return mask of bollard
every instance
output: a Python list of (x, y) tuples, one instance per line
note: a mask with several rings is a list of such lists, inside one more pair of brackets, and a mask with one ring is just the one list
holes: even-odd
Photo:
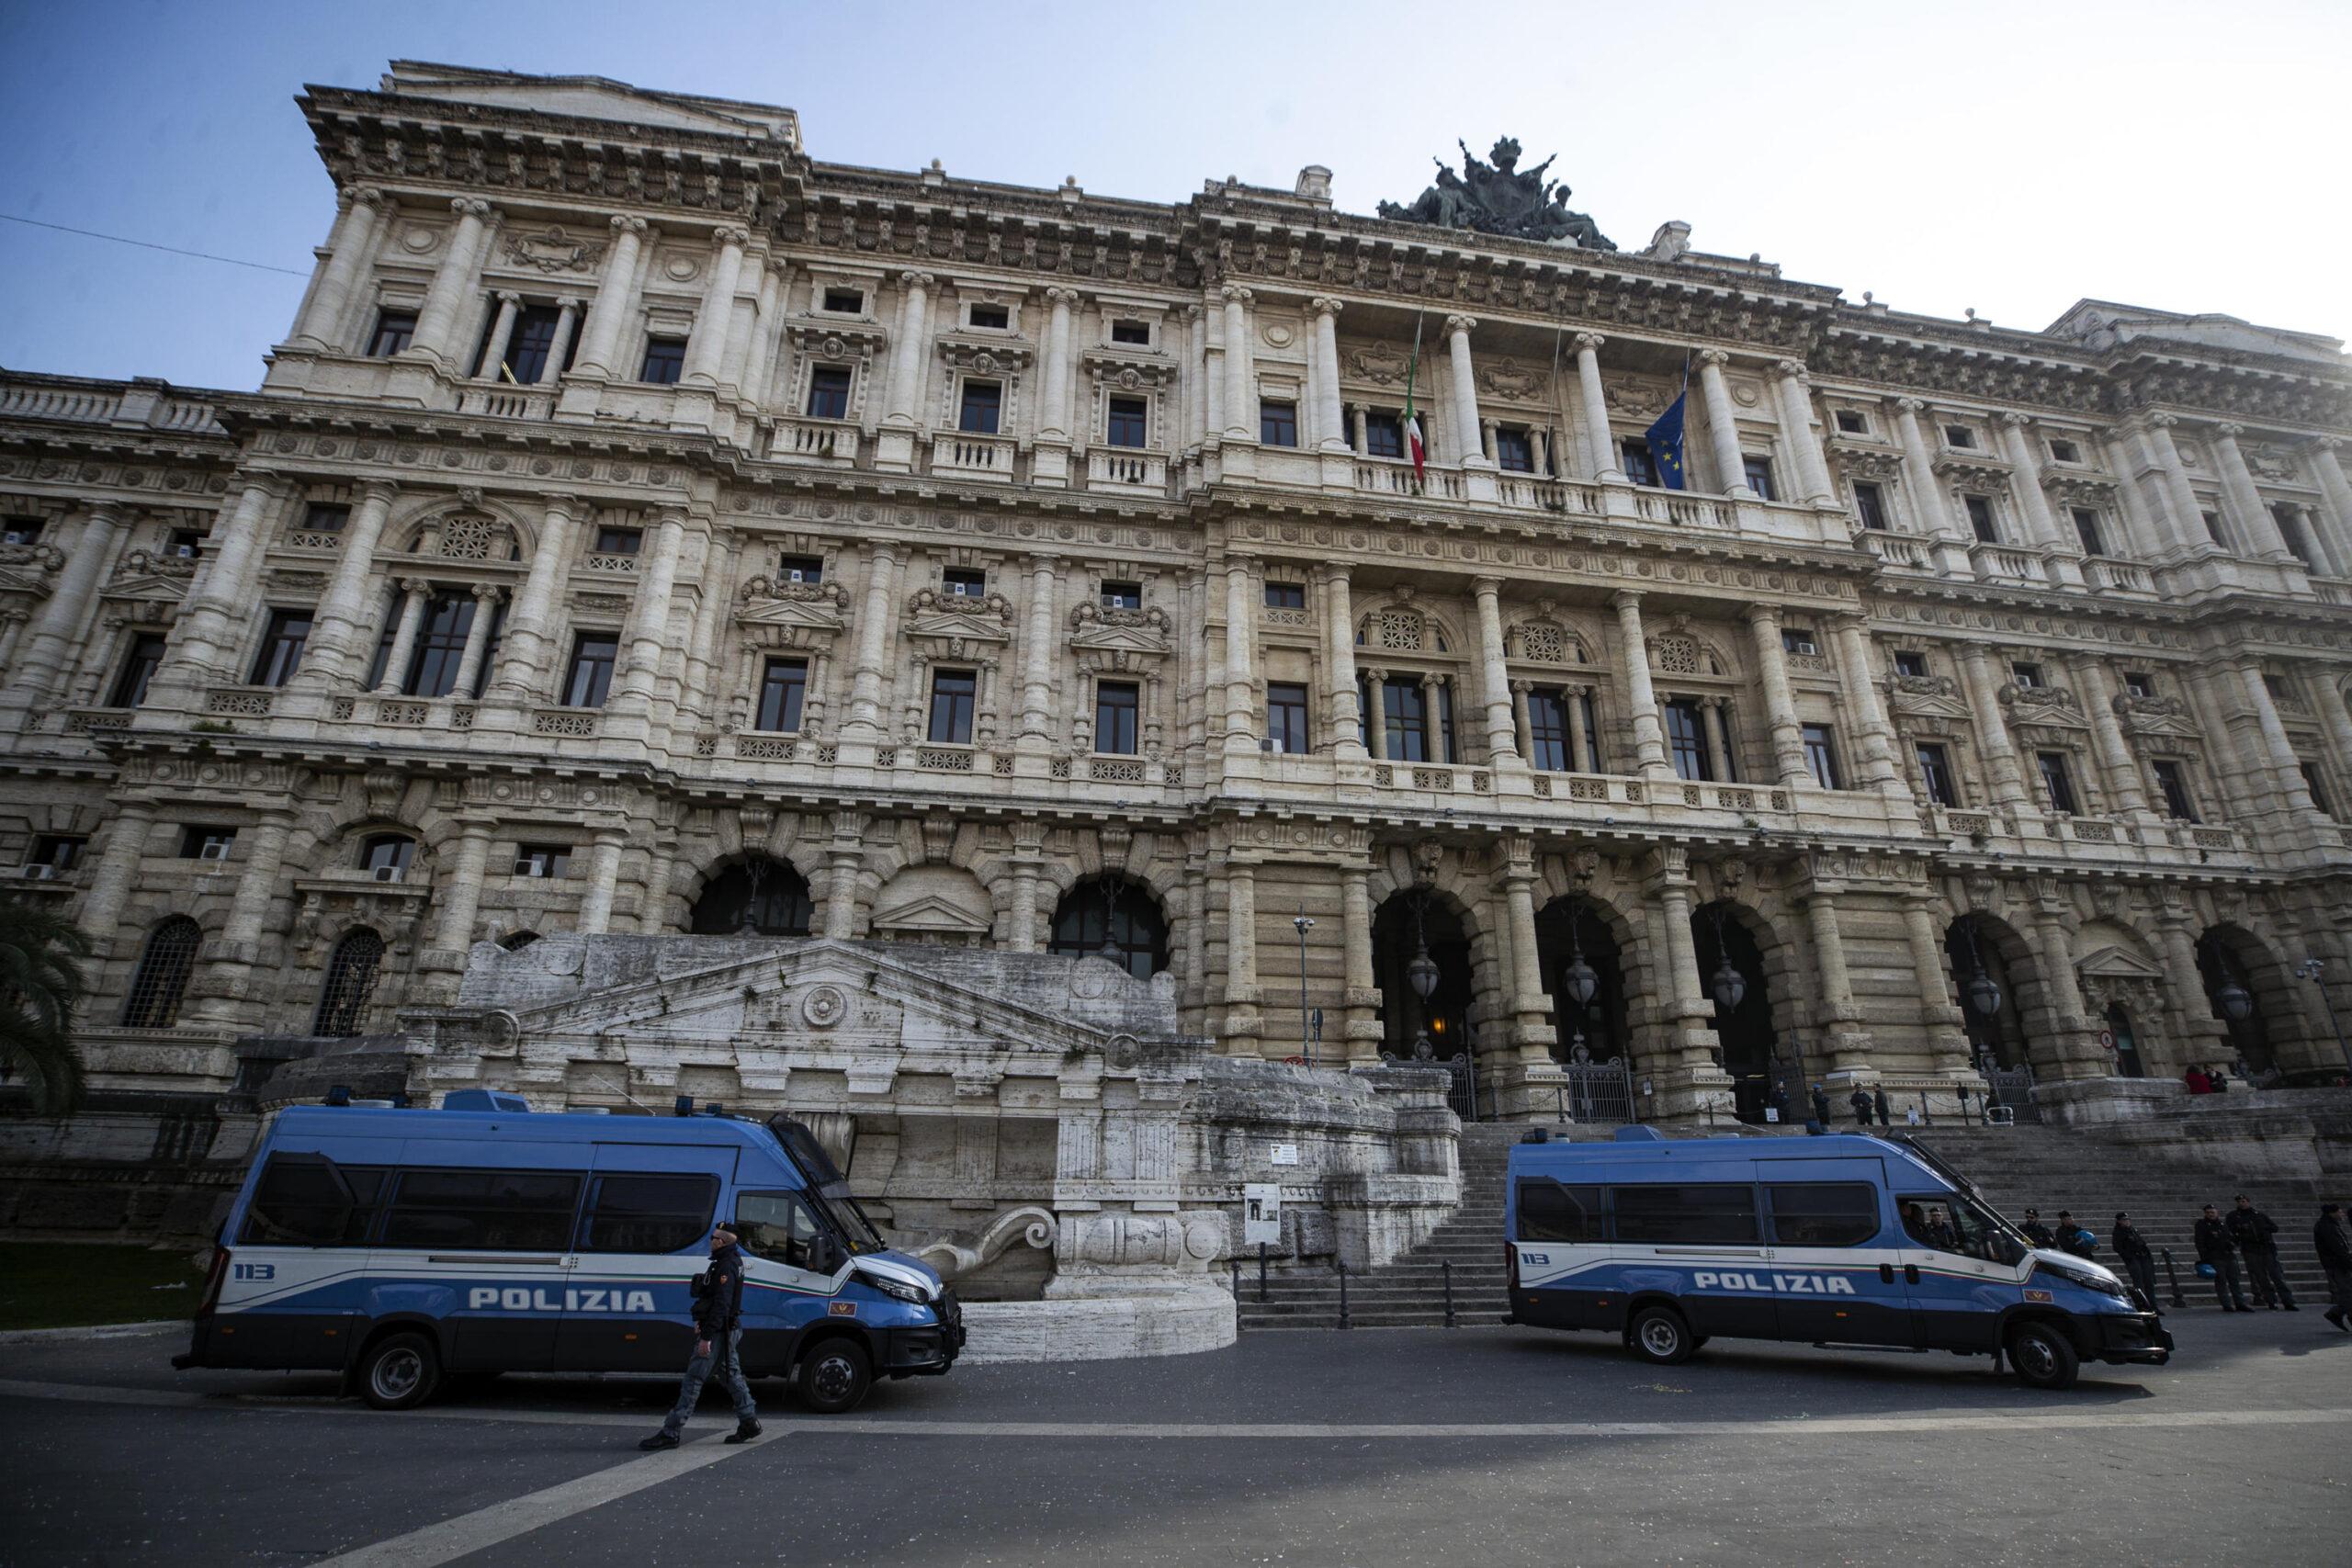
[(1442, 1278), (1444, 1295), (1444, 1325), (1448, 1328), (1455, 1327), (1456, 1324), (1451, 1280), (1451, 1261), (1442, 1260)]
[(1231, 1275), (1231, 1292), (1234, 1300), (1238, 1303), (1241, 1290), (1239, 1272), (1241, 1259), (1238, 1256), (1229, 1258)]
[(2170, 1248), (2162, 1248), (2162, 1256), (2170, 1286), (2171, 1305), (2177, 1308), (2185, 1307), (2188, 1303), (2182, 1292), (2174, 1258)]
[(1339, 1328), (1344, 1330), (1351, 1328), (1351, 1325), (1347, 1285), (1347, 1270), (1343, 1258), (1337, 1261), (1336, 1265), (1340, 1288), (1340, 1307)]
[(1922, 1125), (1933, 1126), (1932, 1111), (1927, 1090), (1923, 1089), (1918, 1091), (1922, 1121)]
[(1261, 1242), (1258, 1248), (1259, 1300), (1261, 1303), (1268, 1300), (1268, 1261), (1267, 1244)]

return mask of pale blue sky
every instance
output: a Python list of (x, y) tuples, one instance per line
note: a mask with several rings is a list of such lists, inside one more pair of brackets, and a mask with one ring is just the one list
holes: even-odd
[[(2347, 336), (2352, 208), (2336, 195), (2352, 127), (2344, 105), (2352, 4), (1666, 4), (1311, 5), (681, 5), (411, 0), (396, 6), (0, 1), (0, 211), (289, 267), (306, 267), (331, 219), (331, 191), (292, 98), (304, 83), (371, 86), (392, 56), (544, 73), (577, 73), (795, 107), (817, 158), (911, 169), (939, 156), (952, 175), (1052, 186), (1068, 174), (1099, 193), (1172, 203), (1217, 175), (1287, 186), (1305, 163), (1330, 165), (1343, 209), (1418, 194), (1437, 154), (1516, 134), (1621, 245), (1638, 248), (1665, 219), (1690, 221), (1699, 248), (1780, 261), (1789, 275), (1913, 310), (2039, 328), (2083, 295)], [(299, 300), (301, 280), (0, 223), (0, 366), (249, 389)]]

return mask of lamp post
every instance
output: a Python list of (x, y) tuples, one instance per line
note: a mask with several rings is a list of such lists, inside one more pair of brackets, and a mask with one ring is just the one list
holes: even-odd
[(1419, 1024), (1413, 1048), (1416, 1060), (1431, 1060), (1435, 1055), (1428, 1025), (1427, 1006), (1438, 984), (1439, 971), (1430, 954), (1426, 941), (1423, 916), (1426, 895), (1415, 902), (1416, 952), (1406, 966), (1406, 976), (1421, 1005), (1418, 1010)]
[(1104, 930), (1102, 941), (1095, 954), (1103, 960), (1125, 966), (1124, 955), (1114, 937), (1115, 913), (1118, 889), (1116, 882), (1107, 875), (1103, 880), (1104, 898)]
[(2317, 986), (2341, 1053), (2345, 1057), (2348, 1074), (2352, 1072), (2352, 1043), (2347, 1043), (2345, 1027), (2326, 988), (2324, 959), (2312, 955), (2298, 965), (2295, 972), (2299, 976), (2310, 979)]
[(1307, 934), (1316, 923), (1312, 919), (1305, 916), (1302, 906), (1292, 922), (1299, 939), (1299, 998), (1302, 1037), (1302, 1053), (1310, 1066), (1317, 1066), (1314, 1043), (1311, 1037), (1307, 1002), (1306, 942)]

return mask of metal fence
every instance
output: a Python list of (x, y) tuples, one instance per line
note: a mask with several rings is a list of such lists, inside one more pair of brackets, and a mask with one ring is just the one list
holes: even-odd
[(1576, 1122), (1603, 1125), (1630, 1124), (1637, 1120), (1631, 1068), (1621, 1057), (1605, 1062), (1572, 1061), (1561, 1065), (1567, 1082), (1560, 1092), (1565, 1113)]

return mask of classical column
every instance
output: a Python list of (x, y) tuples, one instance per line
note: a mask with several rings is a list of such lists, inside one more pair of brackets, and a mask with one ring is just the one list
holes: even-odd
[(879, 541), (871, 547), (865, 598), (858, 617), (850, 709), (842, 728), (875, 737), (883, 729), (881, 697), (896, 562), (891, 544)]
[(574, 367), (575, 374), (611, 378), (621, 331), (635, 309), (634, 286), (640, 246), (649, 226), (642, 218), (616, 217), (609, 220), (614, 237), (599, 288), (589, 308), (581, 349)]
[(1490, 462), (1498, 462), (1499, 421), (1496, 417), (1481, 415), (1479, 453)]
[(2277, 793), (2285, 798), (2290, 809), (2306, 814), (2318, 811), (2301, 770), (2301, 761), (2283, 727), (2258, 661), (2248, 658), (2234, 666), (2251, 705), (2271, 762)]
[(1498, 604), (1500, 581), (1491, 578), (1478, 578), (1473, 583), (1479, 621), (1482, 695), (1486, 711), (1487, 742), (1491, 758), (1518, 753)]
[(1028, 621), (1022, 650), (1023, 690), (1020, 737), (1048, 741), (1052, 732), (1052, 677), (1056, 639), (1054, 635), (1058, 562), (1040, 557), (1033, 562), (1028, 605)]
[(1254, 618), (1250, 601), (1251, 573), (1248, 562), (1229, 560), (1227, 564), (1227, 616), (1225, 655), (1227, 750), (1255, 750), (1252, 725), (1255, 705), (1252, 664), (1254, 650)]
[(1618, 615), (1627, 691), (1627, 702), (1634, 742), (1638, 772), (1645, 777), (1663, 779), (1672, 776), (1666, 759), (1663, 729), (1653, 682), (1640, 610), (1641, 594), (1631, 591), (1620, 591), (1611, 601)]
[(1917, 398), (1901, 398), (1895, 402), (1895, 422), (1903, 454), (1902, 464), (1905, 484), (1919, 519), (1929, 534), (1965, 542), (1970, 536), (1956, 522), (1947, 506), (1933, 466), (1932, 450), (1925, 440), (1918, 419), (1928, 405)]
[(2143, 467), (2138, 437), (2119, 433), (2109, 435), (2101, 444), (2113, 471), (2118, 477), (2117, 496), (2125, 531), (2125, 549), (2116, 551), (2110, 539), (2110, 553), (2143, 558), (2159, 553), (2170, 543), (2168, 529), (2160, 523), (2151, 508), (2142, 480)]
[(1979, 750), (1983, 753), (1996, 803), (2009, 809), (2026, 808), (2029, 798), (2019, 762), (1998, 698), (1999, 681), (1982, 645), (1970, 642), (1958, 645), (1958, 658), (1962, 672), (1962, 684), (1975, 724)]
[(90, 939), (98, 956), (103, 957), (110, 950), (129, 889), (137, 874), (156, 818), (156, 807), (144, 801), (123, 802), (106, 829), (105, 844), (88, 885), (81, 896), (75, 921)]
[(112, 563), (116, 537), (125, 520), (119, 506), (112, 501), (93, 503), (64, 554), (65, 558), (47, 598), (43, 601), (9, 672), (3, 706), (22, 711), (41, 705), (68, 664), (101, 573)]
[(2062, 1031), (2082, 1026), (2086, 1010), (2077, 977), (2070, 931), (2066, 928), (2064, 909), (2053, 902), (2037, 908), (2035, 924), (2040, 948), (2040, 965), (2048, 1000)]
[(448, 364), (453, 347), (450, 341), (460, 310), (472, 292), (480, 268), (480, 253), (487, 238), (491, 205), (481, 199), (455, 198), (449, 205), (458, 217), (417, 317), (407, 355)]
[(350, 345), (340, 341), (341, 326), (362, 268), (371, 257), (377, 220), (386, 204), (383, 193), (373, 187), (354, 187), (340, 193), (338, 217), (329, 242), (330, 254), (290, 339), (290, 345), (320, 350), (347, 349)]
[(290, 811), (266, 810), (250, 831), (239, 836), (245, 852), (227, 915), (216, 938), (205, 944), (202, 955), (207, 961), (188, 1021), (216, 1025), (234, 1020), (247, 989), (246, 978), (261, 958), (265, 918), (279, 886), (286, 843), (294, 819)]
[(2148, 799), (2140, 776), (2139, 766), (2128, 744), (2113, 705), (2114, 689), (2102, 662), (2086, 657), (2075, 662), (2078, 695), (2091, 726), (2111, 807), (2118, 813), (2139, 817), (2149, 815)]
[(560, 378), (564, 371), (565, 356), (578, 326), (582, 301), (578, 297), (563, 296), (558, 299), (558, 318), (546, 363), (539, 378), (540, 384), (552, 384)]
[(1359, 455), (1368, 455), (1368, 411), (1364, 406), (1359, 405), (1352, 410), (1351, 428), (1352, 432), (1351, 449)]
[(1040, 438), (1067, 441), (1070, 436), (1069, 409), (1070, 309), (1078, 295), (1072, 289), (1053, 286), (1045, 291), (1050, 310), (1046, 336), (1041, 399)]
[(1385, 669), (1373, 668), (1365, 671), (1369, 681), (1369, 706), (1366, 712), (1367, 741), (1370, 758), (1376, 760), (1387, 760), (1387, 741), (1385, 730), (1385, 689), (1388, 672)]
[(685, 519), (682, 511), (665, 510), (656, 514), (651, 530), (651, 547), (642, 559), (637, 593), (622, 637), (623, 660), (612, 687), (611, 705), (614, 708), (642, 710), (650, 705), (660, 672), (664, 641), (672, 612), (677, 570), (685, 537)]
[(789, 263), (770, 258), (763, 263), (753, 307), (755, 323), (739, 388), (741, 396), (761, 408), (768, 405), (774, 379), (774, 354), (780, 336), (779, 310), (786, 289)]
[(716, 253), (710, 278), (692, 327), (681, 381), (706, 388), (716, 388), (734, 319), (734, 307), (749, 232), (742, 228), (725, 227), (715, 233)]
[(1339, 299), (1319, 296), (1310, 301), (1315, 321), (1315, 362), (1317, 372), (1317, 410), (1318, 446), (1323, 451), (1342, 452), (1348, 449), (1340, 397), (1340, 371), (1336, 342), (1336, 318), (1342, 307)]
[(278, 498), (271, 480), (250, 479), (221, 525), (212, 531), (218, 545), (188, 591), (174, 626), (165, 668), (182, 682), (225, 682), (234, 678), (222, 660), (233, 637), (253, 614), (253, 580), (266, 545), (264, 537)]
[(1374, 921), (1369, 895), (1367, 868), (1350, 864), (1342, 869), (1342, 925), (1345, 1019), (1343, 1026), (1350, 1066), (1377, 1063), (1381, 1030), (1372, 1010), (1377, 1005), (1373, 953)]
[(1452, 761), (1445, 753), (1445, 728), (1442, 722), (1441, 694), (1444, 683), (1437, 672), (1423, 671), (1414, 677), (1421, 692), (1425, 760), (1431, 762), (1443, 762)]
[(2352, 575), (2352, 482), (2347, 482), (2339, 454), (2342, 438), (2324, 435), (2312, 438), (2306, 447), (2308, 465), (2323, 495), (2332, 527), (2326, 536), (2325, 548), (2335, 564), (2338, 575)]
[(899, 324), (892, 344), (885, 423), (909, 427), (920, 423), (915, 415), (922, 368), (928, 347), (928, 289), (935, 280), (931, 274), (908, 269), (899, 274), (902, 288)]
[(1856, 715), (1862, 761), (1862, 773), (1867, 783), (1890, 797), (1908, 802), (1911, 791), (1894, 760), (1892, 729), (1881, 698), (1866, 632), (1860, 615), (1843, 615), (1830, 619), (1831, 635), (1837, 647), (1845, 697)]
[(2033, 422), (2030, 416), (2014, 411), (2003, 411), (1996, 415), (1996, 424), (2012, 467), (2011, 492), (2037, 545), (2049, 549), (2071, 549), (2075, 543), (2061, 535), (2042, 488), (2036, 440), (2030, 428)]
[(1805, 367), (1799, 360), (1788, 359), (1777, 362), (1775, 385), (1780, 395), (1782, 424), (1795, 459), (1798, 498), (1812, 505), (1835, 504), (1837, 494), (1812, 417), (1812, 404)]
[(1533, 1024), (1551, 1010), (1551, 1003), (1543, 983), (1533, 897), (1536, 877), (1532, 840), (1521, 834), (1506, 836), (1500, 845), (1504, 861), (1505, 900), (1508, 911), (1512, 990), (1511, 1008), (1523, 1023)]
[(1710, 695), (1701, 699), (1702, 721), (1713, 774), (1719, 782), (1732, 782), (1736, 776), (1724, 719), (1724, 699), (1719, 696)]
[[(1905, 897), (1904, 908), (1906, 940), (1919, 993), (1921, 1021), (1932, 1030), (1956, 1032), (1962, 1021), (1935, 918), (1936, 903), (1933, 894), (1918, 893)], [(1939, 1053), (1939, 1071), (1963, 1071), (1969, 1063), (1964, 1035), (1958, 1036), (1958, 1049)]]
[(436, 881), (434, 899), (439, 908), (431, 946), (447, 956), (452, 967), (462, 968), (469, 949), (486, 869), (492, 828), (489, 820), (475, 818), (465, 821), (446, 876)]
[[(862, 842), (843, 840), (837, 826), (836, 836), (828, 849), (829, 875), (821, 933), (830, 940), (853, 941), (856, 934), (856, 898), (858, 876), (863, 858)], [(857, 817), (856, 813), (844, 813), (848, 817)]]
[(1034, 846), (1018, 852), (1012, 863), (1012, 892), (1008, 924), (1008, 946), (1012, 951), (1027, 953), (1039, 951), (1037, 897), (1039, 868)]
[(1618, 467), (1616, 448), (1611, 437), (1604, 389), (1598, 362), (1598, 351), (1606, 340), (1601, 334), (1580, 332), (1575, 339), (1588, 467), (1591, 478), (1598, 482), (1627, 483), (1624, 472)]
[(479, 360), (471, 372), (477, 378), (496, 380), (503, 380), (501, 369), (521, 303), (520, 293), (510, 290), (501, 290), (496, 293), (497, 310), (493, 324), (483, 344)]
[(1688, 878), (1669, 876), (1661, 880), (1656, 890), (1664, 942), (1664, 984), (1657, 986), (1663, 1010), (1669, 1021), (1700, 1025), (1713, 1014), (1698, 965), (1691, 929), (1692, 907)]
[(471, 701), (488, 643), (491, 630), (503, 590), (493, 584), (476, 584), (472, 590), (475, 604), (449, 694), (456, 701)]
[(1250, 304), (1253, 298), (1250, 288), (1227, 283), (1219, 289), (1224, 304), (1224, 438), (1228, 441), (1254, 441), (1260, 433), (1249, 421), (1256, 407), (1250, 341)]
[[(1815, 886), (1804, 897), (1811, 939), (1820, 975), (1824, 1009), (1824, 1024), (1834, 1033), (1842, 1032), (1838, 1026), (1852, 1026), (1860, 1021), (1861, 1011), (1856, 1004), (1835, 906), (1836, 890)], [(1859, 1065), (1841, 1061), (1839, 1066)]]
[(1227, 1009), (1227, 1051), (1234, 1055), (1258, 1055), (1256, 923), (1254, 895), (1254, 863), (1228, 861), (1227, 867), (1227, 981), (1224, 997)]
[(2323, 684), (2318, 705), (2332, 745), (2335, 751), (2342, 777), (2352, 781), (2352, 708), (2348, 708), (2344, 695), (2330, 680)]
[(553, 642), (552, 614), (555, 598), (571, 568), (575, 518), (585, 513), (586, 504), (575, 496), (559, 493), (546, 497), (542, 523), (522, 587), (517, 592), (504, 629), (500, 658), (489, 694), (501, 700), (520, 703), (534, 697), (545, 672), (548, 652)]
[(1600, 772), (1591, 754), (1590, 739), (1586, 720), (1585, 700), (1589, 694), (1589, 687), (1573, 685), (1563, 688), (1562, 696), (1566, 708), (1569, 740), (1569, 753), (1566, 771), (1572, 773)]
[(369, 480), (359, 483), (350, 519), (344, 532), (341, 555), (316, 611), (300, 667), (289, 684), (294, 689), (321, 691), (353, 683), (349, 669), (360, 651), (368, 590), (375, 555), (396, 489), (387, 481)]
[(1736, 423), (1736, 416), (1722, 367), (1731, 358), (1726, 351), (1707, 348), (1697, 355), (1702, 395), (1708, 412), (1708, 432), (1712, 454), (1719, 477), (1722, 493), (1735, 499), (1755, 499), (1755, 493), (1746, 481), (1744, 457)]
[(2223, 422), (2211, 427), (2211, 441), (2217, 461), (2217, 468), (2231, 509), (2236, 513), (2238, 537), (2256, 550), (2281, 561), (2298, 559), (2288, 545), (2275, 517), (2264, 504), (2236, 438), (2244, 432), (2244, 425)]
[(1469, 334), (1478, 325), (1475, 318), (1457, 314), (1446, 316), (1443, 326), (1448, 335), (1451, 373), (1452, 405), (1448, 411), (1454, 434), (1453, 458), (1466, 466), (1487, 464), (1479, 446), (1480, 423)]
[(606, 829), (596, 832), (590, 856), (589, 876), (583, 893), (576, 929), (580, 934), (603, 934), (609, 927), (625, 835), (616, 829)]
[(2216, 1015), (2202, 985), (2193, 931), (2197, 923), (2189, 910), (2167, 900), (2156, 917), (2159, 942), (2165, 959), (2166, 996), (2179, 1040), (2179, 1060), (2190, 1062), (2221, 1062), (2235, 1055), (2225, 1025)]
[(1344, 565), (1324, 568), (1321, 580), (1326, 623), (1327, 667), (1330, 675), (1327, 704), (1336, 755), (1359, 761), (1366, 755), (1357, 685), (1350, 575)]
[(1532, 767), (1539, 764), (1532, 743), (1529, 702), (1532, 683), (1524, 680), (1511, 680), (1508, 682), (1514, 722), (1514, 732), (1520, 755)]
[(1186, 307), (1184, 313), (1187, 336), (1187, 362), (1183, 391), (1187, 420), (1185, 447), (1189, 450), (1204, 444), (1213, 432), (1208, 414), (1209, 378), (1207, 365), (1208, 323), (1204, 308), (1196, 303)]
[(423, 579), (405, 579), (399, 583), (405, 595), (392, 644), (389, 649), (383, 676), (373, 690), (379, 694), (399, 695), (432, 594), (432, 583)]
[(1779, 608), (1768, 602), (1748, 605), (1744, 615), (1749, 625), (1771, 733), (1776, 772), (1781, 784), (1791, 787), (1812, 780), (1804, 750), (1801, 723), (1797, 716), (1788, 675)]
[(2186, 466), (2172, 434), (2178, 416), (2158, 412), (2146, 416), (2141, 433), (2157, 468), (2167, 512), (2173, 520), (2175, 534), (2191, 550), (2215, 547), (2202, 520), (2202, 509), (2188, 479)]

